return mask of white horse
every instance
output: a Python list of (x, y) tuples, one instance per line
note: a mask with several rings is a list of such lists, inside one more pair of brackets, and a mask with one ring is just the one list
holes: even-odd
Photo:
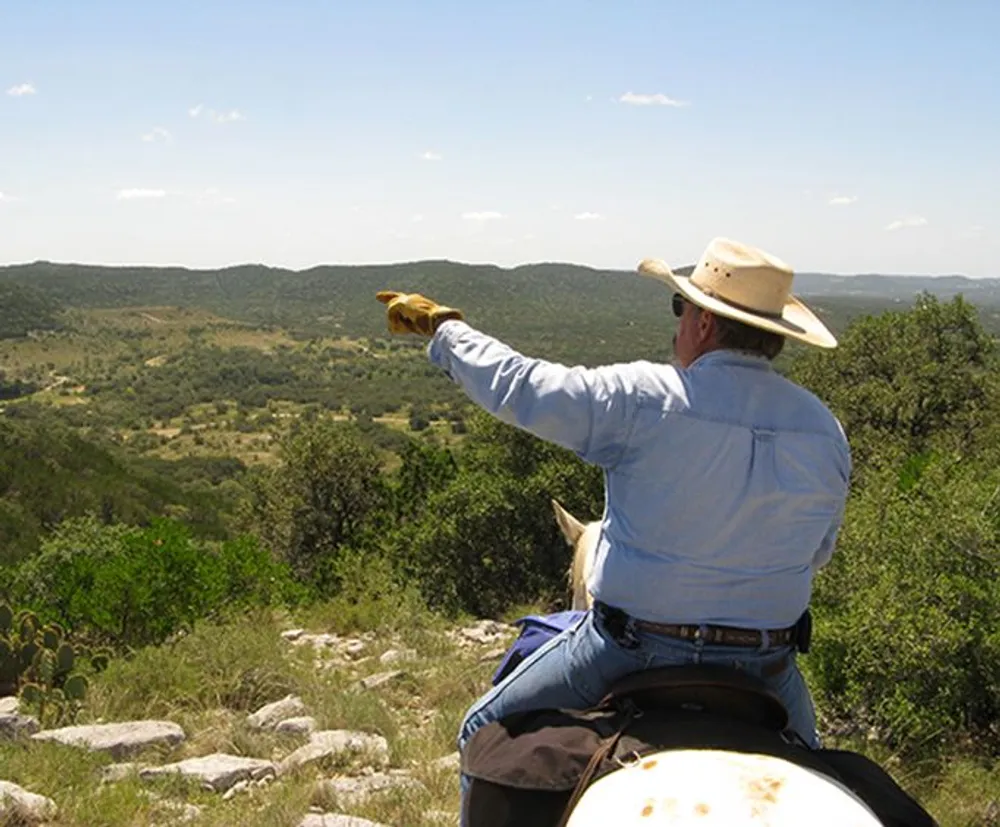
[(584, 524), (564, 509), (554, 498), (551, 502), (557, 522), (566, 541), (573, 549), (573, 558), (568, 574), (569, 581), (572, 592), (572, 610), (588, 610), (592, 604), (592, 597), (586, 588), (593, 568), (600, 528), (600, 521), (592, 521)]

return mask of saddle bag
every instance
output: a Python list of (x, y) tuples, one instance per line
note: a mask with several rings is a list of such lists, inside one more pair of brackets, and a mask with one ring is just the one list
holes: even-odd
[(462, 751), (462, 770), (471, 780), (462, 818), (473, 827), (560, 827), (585, 788), (605, 775), (650, 753), (673, 749), (710, 749), (775, 756), (830, 778), (854, 792), (887, 827), (937, 827), (935, 820), (878, 765), (859, 754), (835, 750), (812, 750), (786, 729), (788, 715), (778, 699), (750, 676), (717, 667), (696, 666), (651, 670), (626, 677), (592, 710), (540, 710), (513, 715), (480, 728)]

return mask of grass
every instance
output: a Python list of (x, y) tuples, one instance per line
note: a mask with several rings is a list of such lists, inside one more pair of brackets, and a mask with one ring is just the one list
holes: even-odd
[[(346, 811), (381, 823), (422, 827), (455, 824), (458, 802), (457, 772), (434, 763), (454, 751), (456, 730), (467, 707), (487, 685), (495, 663), (480, 661), (482, 648), (457, 646), (446, 623), (423, 610), (407, 595), (387, 594), (370, 601), (347, 597), (313, 606), (296, 614), (266, 610), (204, 623), (169, 644), (140, 650), (130, 658), (116, 660), (95, 680), (80, 722), (151, 718), (172, 720), (182, 726), (189, 738), (173, 749), (152, 750), (133, 761), (164, 763), (217, 752), (279, 760), (303, 742), (301, 738), (251, 730), (245, 723), (248, 712), (290, 693), (299, 694), (320, 729), (354, 729), (383, 735), (390, 745), (390, 768), (409, 770), (423, 787), (380, 794)], [(191, 804), (201, 809), (197, 825), (297, 825), (311, 806), (335, 811), (337, 803), (317, 786), (319, 778), (359, 769), (361, 761), (308, 765), (263, 787), (244, 792), (227, 801), (179, 778), (146, 783), (135, 777), (103, 785), (98, 779), (111, 758), (49, 743), (0, 743), (2, 777), (56, 800), (61, 813), (51, 827), (116, 827), (165, 822), (171, 810)], [(1000, 798), (1000, 764), (959, 757), (941, 764), (908, 766), (871, 743), (837, 744), (869, 754), (930, 809), (943, 827), (984, 827), (992, 802)], [(323, 668), (311, 646), (292, 646), (280, 634), (291, 627), (355, 638), (364, 645), (355, 658)], [(373, 690), (359, 690), (358, 679), (387, 670), (401, 670), (402, 676)], [(379, 660), (391, 648), (404, 655), (390, 665)]]
[[(440, 824), (440, 810), (454, 822), (457, 805), (457, 780), (454, 773), (430, 766), (433, 761), (453, 751), (455, 735), (464, 710), (487, 679), (491, 664), (479, 664), (477, 654), (459, 650), (444, 634), (444, 626), (425, 614), (406, 624), (401, 604), (390, 622), (364, 635), (365, 648), (354, 662), (318, 669), (311, 646), (293, 647), (281, 638), (281, 631), (308, 621), (312, 632), (363, 633), (348, 606), (330, 602), (299, 617), (265, 611), (200, 626), (168, 645), (141, 650), (128, 659), (115, 660), (94, 682), (80, 723), (150, 718), (171, 720), (181, 725), (189, 738), (173, 749), (153, 750), (132, 760), (159, 764), (217, 752), (279, 760), (301, 744), (304, 739), (254, 731), (245, 724), (247, 713), (290, 692), (300, 696), (320, 729), (352, 729), (380, 734), (390, 742), (391, 767), (411, 769), (427, 789), (390, 792), (351, 810), (372, 820), (423, 827)], [(101, 769), (113, 761), (108, 757), (52, 743), (0, 744), (0, 760), (4, 778), (55, 800), (60, 808), (58, 827), (139, 825), (163, 817), (164, 807), (192, 804), (203, 809), (197, 825), (297, 825), (312, 804), (332, 805), (316, 793), (318, 773), (353, 769), (349, 766), (307, 766), (264, 787), (226, 801), (178, 778), (153, 784), (133, 777), (113, 784), (100, 784)], [(389, 669), (403, 669), (402, 678), (371, 691), (357, 689), (358, 678)], [(412, 650), (412, 657), (387, 667), (377, 658), (390, 648)]]

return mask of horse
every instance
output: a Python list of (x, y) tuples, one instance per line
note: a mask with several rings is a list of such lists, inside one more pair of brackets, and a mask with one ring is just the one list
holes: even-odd
[(571, 514), (556, 500), (552, 498), (551, 502), (557, 523), (566, 542), (573, 550), (572, 562), (567, 574), (572, 594), (571, 609), (576, 610), (588, 610), (592, 605), (593, 599), (586, 587), (594, 564), (601, 523), (597, 520), (583, 523)]
[[(723, 666), (690, 665), (639, 671), (617, 681), (598, 704), (587, 710), (540, 710), (514, 715), (479, 728), (465, 748), (463, 768), (472, 781), (463, 809), (463, 823), (483, 827), (653, 827), (669, 824), (695, 827), (771, 825), (834, 824), (838, 827), (938, 827), (937, 822), (876, 763), (859, 754), (841, 750), (811, 749), (788, 731), (787, 709), (761, 679)], [(594, 563), (601, 521), (581, 522), (553, 499), (551, 503), (560, 531), (574, 552), (568, 576), (574, 610), (589, 610), (594, 600), (586, 588)]]

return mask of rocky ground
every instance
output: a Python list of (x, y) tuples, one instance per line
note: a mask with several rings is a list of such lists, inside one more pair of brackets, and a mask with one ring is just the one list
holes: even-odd
[[(36, 718), (18, 710), (16, 698), (0, 699), (0, 822), (0, 824), (39, 825), (116, 824), (250, 824), (316, 827), (409, 827), (457, 824), (457, 752), (442, 748), (453, 742), (462, 708), (481, 690), (515, 634), (514, 628), (490, 620), (446, 632), (429, 653), (417, 650), (398, 637), (381, 638), (372, 631), (355, 636), (296, 628), (272, 629), (292, 673), (310, 667), (317, 679), (306, 692), (314, 701), (295, 691), (277, 692), (296, 683), (274, 681), (273, 699), (239, 715), (225, 707), (191, 713), (190, 704), (179, 703), (177, 720), (164, 716), (87, 720), (71, 726), (44, 729)], [(45, 790), (31, 785), (32, 769), (44, 761), (74, 766), (61, 786), (59, 774), (38, 773)], [(330, 726), (333, 720), (348, 722), (352, 708), (359, 713), (355, 725)], [(435, 703), (448, 694), (446, 721)], [(104, 709), (113, 708), (114, 690), (104, 697)], [(74, 806), (81, 797), (93, 801), (93, 807)], [(460, 690), (447, 683), (461, 674)], [(390, 724), (372, 725), (382, 715)], [(336, 713), (328, 705), (336, 694)]]

